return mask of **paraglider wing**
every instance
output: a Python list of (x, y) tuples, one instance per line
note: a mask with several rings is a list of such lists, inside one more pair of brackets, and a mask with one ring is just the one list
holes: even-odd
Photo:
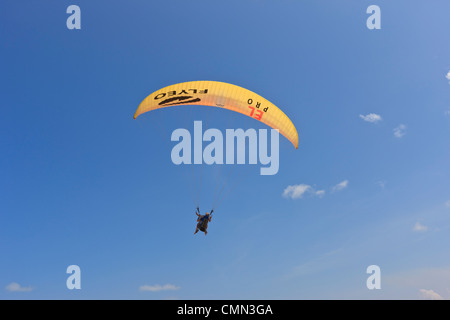
[(143, 100), (139, 106), (134, 116), (135, 120), (141, 114), (150, 111), (166, 107), (185, 105), (202, 105), (222, 108), (241, 113), (260, 121), (273, 128), (278, 130), (284, 136), (298, 149), (298, 134), (296, 129), (291, 120), (276, 106), (261, 96), (251, 91), (241, 87), (223, 82), (209, 81), (190, 81), (168, 86), (152, 93)]

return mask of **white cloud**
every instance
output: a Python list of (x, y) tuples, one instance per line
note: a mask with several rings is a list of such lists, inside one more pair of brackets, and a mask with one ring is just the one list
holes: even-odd
[(332, 187), (332, 192), (340, 191), (341, 190), (345, 189), (348, 185), (349, 181), (347, 180), (345, 180)]
[(139, 291), (147, 291), (156, 292), (161, 291), (178, 290), (181, 288), (171, 284), (166, 284), (162, 286), (157, 284), (155, 285), (144, 285), (139, 287)]
[(393, 129), (394, 133), (394, 136), (398, 138), (399, 138), (403, 137), (406, 133), (406, 125), (402, 124), (399, 125), (399, 126)]
[(283, 192), (283, 197), (288, 198), (295, 199), (302, 198), (305, 193), (312, 190), (312, 186), (304, 184), (299, 184), (297, 185), (291, 185), (287, 186)]
[(422, 289), (420, 289), (420, 293), (422, 298), (428, 300), (443, 300), (443, 297), (439, 295), (439, 294), (432, 290)]
[(317, 190), (316, 192), (315, 190), (315, 195), (319, 196), (320, 197), (324, 196), (325, 194), (325, 190)]
[(367, 122), (376, 123), (382, 120), (381, 116), (377, 114), (372, 113), (368, 113), (370, 114), (364, 115), (360, 114), (359, 117), (365, 121)]
[(309, 195), (321, 197), (325, 195), (325, 190), (315, 190), (312, 186), (305, 184), (299, 184), (297, 185), (290, 185), (286, 187), (282, 194), (282, 196), (286, 198), (297, 199), (301, 198), (305, 195), (307, 194)]
[(29, 292), (33, 290), (33, 288), (31, 287), (23, 287), (19, 284), (14, 282), (6, 286), (6, 290), (12, 292)]
[[(322, 189), (317, 190), (310, 185), (304, 184), (298, 184), (296, 185), (290, 185), (285, 188), (282, 194), (283, 198), (298, 199), (303, 198), (303, 196), (307, 195), (311, 196), (322, 197), (326, 194), (326, 190)], [(331, 192), (339, 191), (347, 187), (348, 183), (348, 180), (344, 180), (331, 188)]]
[(420, 222), (416, 222), (416, 223), (413, 228), (413, 231), (418, 232), (424, 232), (428, 230), (428, 227), (424, 225), (423, 226)]
[[(450, 72), (449, 70), (445, 77), (450, 81)], [(449, 81), (449, 83), (450, 83), (450, 82)]]

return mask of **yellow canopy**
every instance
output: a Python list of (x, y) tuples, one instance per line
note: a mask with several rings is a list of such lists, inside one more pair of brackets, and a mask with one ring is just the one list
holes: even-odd
[(261, 96), (249, 90), (235, 85), (222, 82), (210, 81), (192, 81), (180, 83), (165, 87), (152, 93), (143, 100), (139, 106), (134, 116), (135, 120), (141, 114), (153, 110), (161, 108), (182, 105), (201, 105), (224, 108), (241, 113), (260, 121), (273, 128), (278, 130), (284, 136), (298, 149), (298, 134), (296, 129), (291, 120), (276, 106)]

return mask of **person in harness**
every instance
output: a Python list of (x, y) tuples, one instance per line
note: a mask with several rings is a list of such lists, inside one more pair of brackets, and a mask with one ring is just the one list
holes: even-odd
[(198, 216), (197, 221), (197, 225), (194, 234), (196, 234), (199, 230), (205, 233), (205, 237), (207, 233), (208, 223), (211, 222), (213, 210), (212, 209), (210, 213), (207, 212), (205, 215), (201, 215), (199, 211), (199, 210), (198, 206), (197, 209), (195, 213)]

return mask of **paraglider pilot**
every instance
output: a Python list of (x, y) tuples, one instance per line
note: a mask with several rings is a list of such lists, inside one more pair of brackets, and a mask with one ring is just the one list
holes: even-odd
[(197, 226), (195, 231), (194, 234), (196, 234), (199, 230), (205, 233), (205, 237), (207, 233), (208, 223), (211, 222), (213, 210), (212, 209), (210, 213), (207, 212), (205, 215), (201, 215), (199, 211), (199, 210), (198, 206), (197, 209), (195, 213), (198, 216), (197, 221)]

